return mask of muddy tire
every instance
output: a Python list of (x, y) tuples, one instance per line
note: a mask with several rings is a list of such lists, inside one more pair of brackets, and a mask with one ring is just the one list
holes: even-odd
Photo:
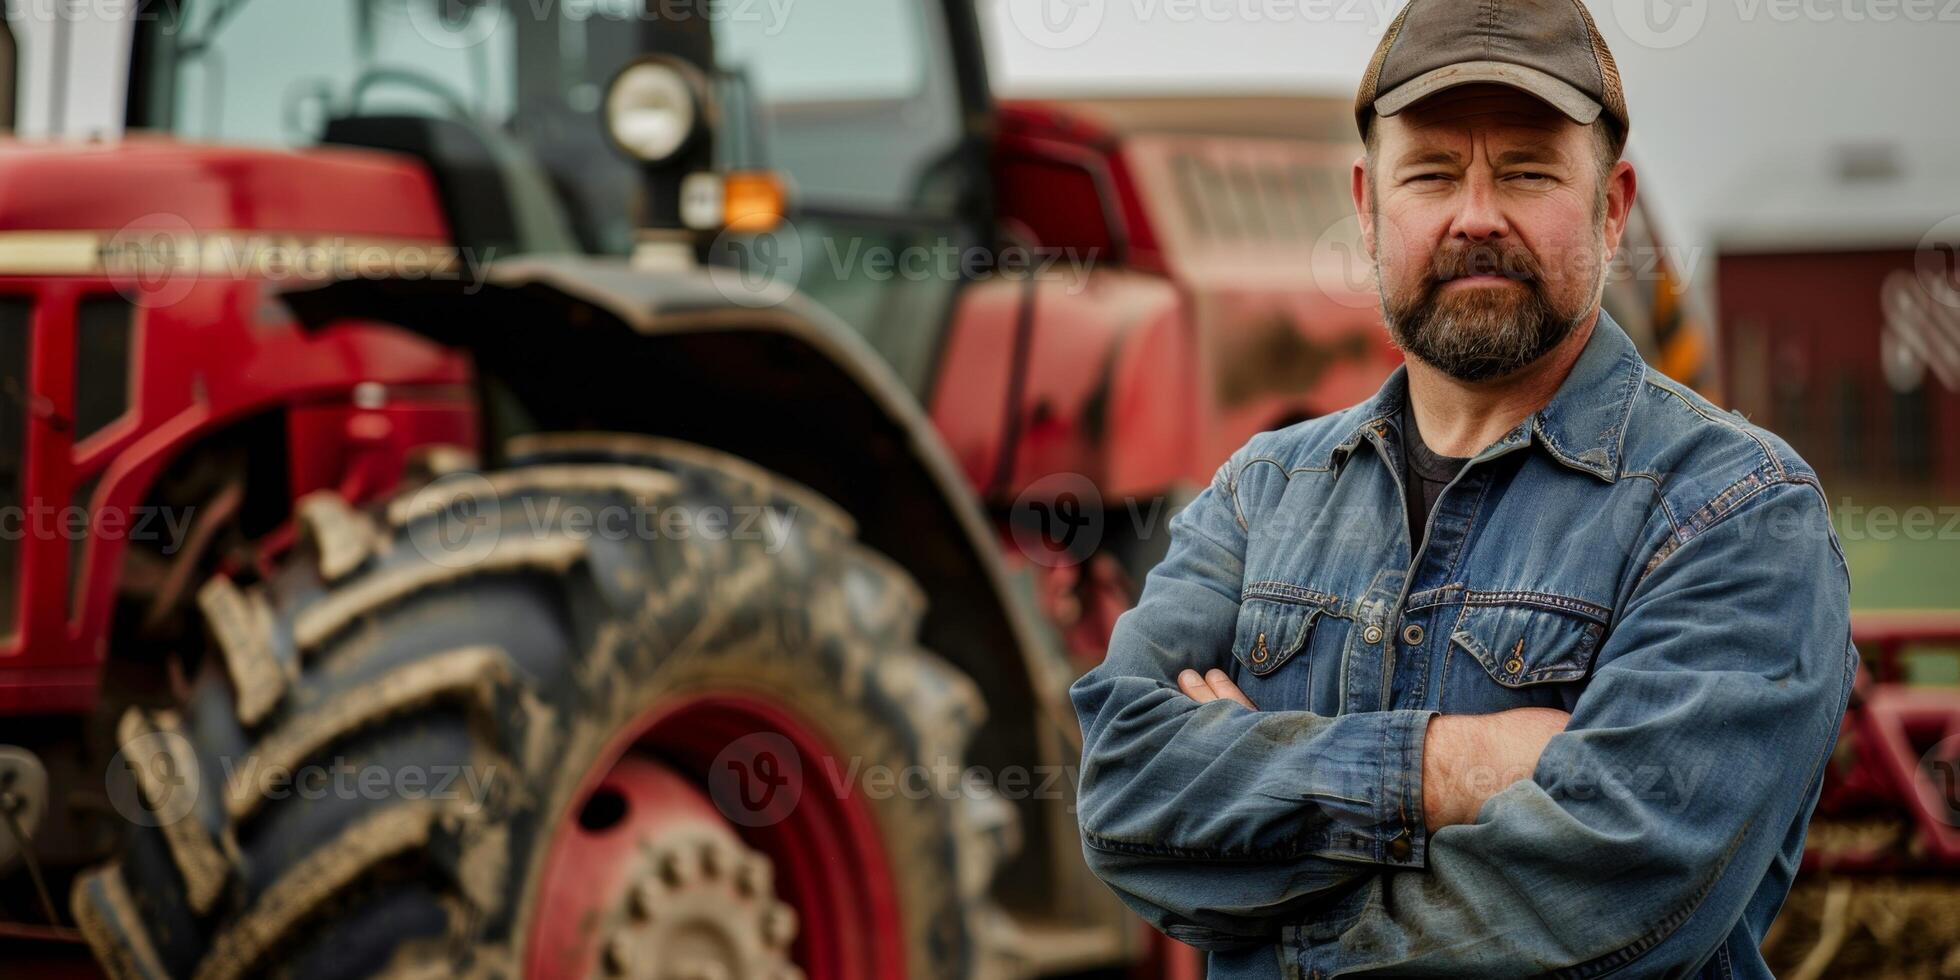
[[(520, 439), (504, 471), (451, 471), (378, 507), (355, 511), (329, 494), (302, 501), (300, 542), (277, 576), (244, 588), (216, 579), (198, 597), (213, 639), (190, 700), (178, 710), (130, 709), (119, 731), (132, 827), (119, 859), (80, 878), (70, 898), (74, 916), (102, 964), (116, 977), (365, 976), (385, 974), (519, 976), (538, 967), (529, 957), (554, 841), (578, 829), (594, 777), (625, 751), (683, 775), (731, 819), (719, 834), (777, 862), (811, 857), (775, 853), (716, 783), (700, 737), (684, 748), (621, 741), (665, 706), (725, 693), (774, 706), (820, 735), (833, 757), (800, 759), (807, 793), (837, 793), (837, 772), (962, 771), (962, 753), (985, 708), (966, 676), (914, 644), (923, 599), (904, 572), (855, 542), (852, 520), (824, 499), (742, 461), (688, 444), (642, 437), (571, 435)], [(922, 793), (868, 792), (851, 783), (883, 849), (902, 962), (886, 966), (909, 977), (969, 977), (992, 973), (997, 916), (985, 897), (995, 863), (1016, 843), (1012, 808), (972, 786)], [(780, 922), (759, 934), (813, 978), (837, 971), (806, 933), (789, 938)], [(542, 972), (638, 973), (598, 939), (603, 955), (546, 965)], [(858, 876), (866, 871), (844, 851), (817, 856), (819, 875)], [(798, 903), (780, 870), (758, 908)], [(605, 911), (595, 930), (627, 913)], [(703, 516), (728, 515), (719, 532)]]

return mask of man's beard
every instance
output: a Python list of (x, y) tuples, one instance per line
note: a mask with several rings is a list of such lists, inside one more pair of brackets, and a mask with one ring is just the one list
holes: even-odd
[[(1435, 253), (1421, 292), (1404, 303), (1392, 302), (1385, 281), (1380, 287), (1384, 317), (1396, 346), (1458, 380), (1475, 382), (1504, 377), (1536, 361), (1568, 337), (1592, 305), (1582, 298), (1573, 310), (1561, 310), (1546, 293), (1542, 269), (1533, 254), (1521, 245), (1506, 247), (1480, 244), (1456, 247), (1446, 246)], [(1444, 285), (1455, 278), (1476, 274), (1501, 275), (1511, 282), (1442, 292)]]

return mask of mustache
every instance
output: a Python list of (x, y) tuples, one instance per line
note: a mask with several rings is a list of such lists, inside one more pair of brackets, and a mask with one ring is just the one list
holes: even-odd
[(1478, 243), (1462, 246), (1445, 246), (1432, 255), (1429, 272), (1431, 282), (1438, 285), (1460, 278), (1482, 275), (1496, 275), (1524, 283), (1533, 283), (1543, 280), (1543, 270), (1535, 256), (1522, 245), (1503, 246), (1487, 243)]

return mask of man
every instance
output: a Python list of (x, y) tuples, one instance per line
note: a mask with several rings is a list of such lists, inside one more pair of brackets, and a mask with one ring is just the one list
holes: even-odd
[(1078, 814), (1088, 861), (1127, 903), (1170, 936), (1209, 951), (1212, 980), (1352, 974), (1769, 976), (1757, 947), (1787, 894), (1853, 677), (1847, 573), (1815, 474), (1783, 441), (1649, 369), (1598, 301), (1636, 189), (1632, 167), (1619, 159), (1629, 120), (1610, 53), (1578, 0), (1412, 0), (1385, 34), (1361, 87), (1356, 115), (1369, 151), (1354, 167), (1353, 194), (1391, 333), (1406, 360), (1368, 403), (1252, 439), (1173, 522), (1170, 552), (1115, 630), (1107, 659), (1071, 688), (1085, 738)]

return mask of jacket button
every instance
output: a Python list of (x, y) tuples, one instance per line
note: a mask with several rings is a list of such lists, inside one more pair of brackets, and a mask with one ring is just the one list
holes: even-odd
[(1257, 636), (1256, 642), (1250, 658), (1256, 663), (1264, 663), (1269, 657), (1265, 634), (1261, 632)]
[(1419, 645), (1423, 640), (1424, 632), (1420, 624), (1408, 624), (1402, 632), (1402, 640), (1409, 645)]
[(1379, 643), (1383, 637), (1383, 632), (1380, 626), (1371, 624), (1364, 629), (1363, 636), (1364, 642), (1370, 645)]
[(1505, 670), (1513, 674), (1516, 674), (1522, 671), (1524, 665), (1520, 659), (1515, 657), (1505, 663)]
[(1408, 834), (1404, 832), (1393, 839), (1388, 844), (1389, 855), (1392, 859), (1399, 862), (1406, 862), (1410, 857), (1412, 849)]

